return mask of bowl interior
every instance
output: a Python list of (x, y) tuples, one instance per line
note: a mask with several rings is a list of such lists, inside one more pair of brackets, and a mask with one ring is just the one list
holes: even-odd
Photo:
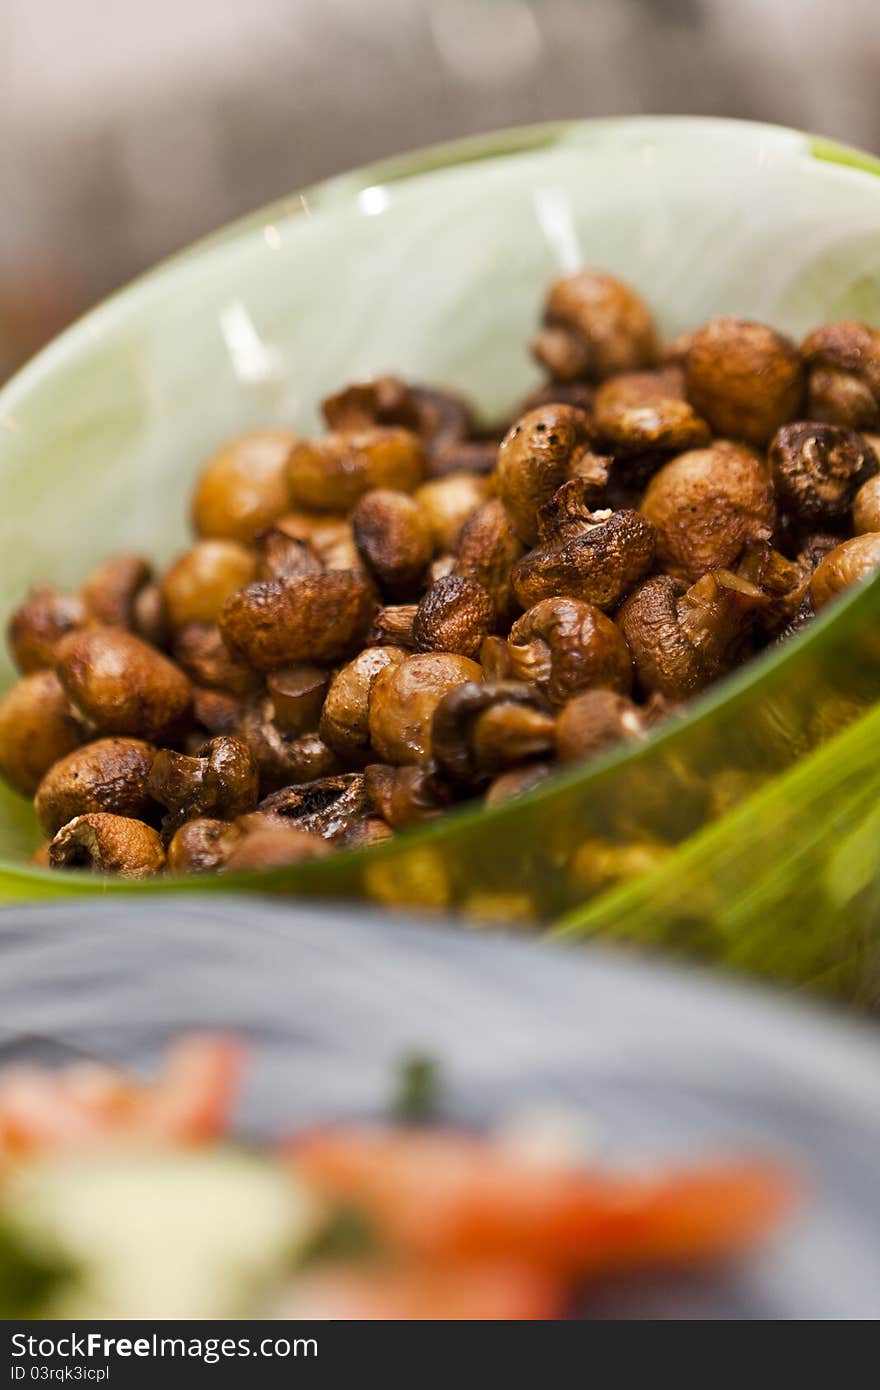
[[(156, 270), (98, 309), (46, 350), (0, 394), (0, 554), (0, 620), (35, 581), (75, 586), (92, 563), (114, 550), (134, 548), (164, 563), (185, 541), (188, 491), (203, 460), (226, 436), (260, 423), (313, 427), (322, 394), (351, 379), (386, 370), (464, 390), (489, 418), (499, 416), (539, 377), (526, 352), (547, 281), (587, 263), (619, 272), (645, 295), (669, 335), (723, 310), (762, 318), (796, 335), (827, 318), (857, 316), (880, 321), (880, 184), (872, 171), (794, 131), (733, 122), (683, 119), (627, 119), (537, 128), (436, 149), (342, 177), (256, 215)], [(25, 804), (3, 792), (0, 796), (0, 856), (20, 860), (37, 841), (33, 817)], [(0, 658), (0, 687), (13, 679), (5, 653)]]

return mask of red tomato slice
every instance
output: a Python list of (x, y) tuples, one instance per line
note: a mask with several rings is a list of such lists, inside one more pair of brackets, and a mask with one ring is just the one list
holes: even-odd
[(562, 1317), (563, 1299), (560, 1285), (542, 1273), (522, 1265), (502, 1263), (449, 1265), (429, 1268), (420, 1264), (390, 1267), (351, 1265), (331, 1266), (300, 1277), (290, 1290), (281, 1315), (291, 1319), (360, 1320), (552, 1320)]
[(222, 1036), (192, 1035), (177, 1042), (169, 1052), (163, 1074), (144, 1104), (140, 1129), (144, 1138), (199, 1143), (220, 1137), (226, 1132), (244, 1064), (244, 1048), (238, 1040)]
[(615, 1176), (587, 1170), (553, 1168), (523, 1161), (492, 1141), (443, 1131), (415, 1131), (362, 1127), (313, 1132), (294, 1141), (289, 1150), (298, 1172), (328, 1196), (360, 1207), (394, 1247), (432, 1257), (518, 1260), (563, 1274), (579, 1274), (620, 1264), (661, 1260), (696, 1260), (727, 1255), (753, 1243), (775, 1222), (786, 1206), (791, 1184), (777, 1167), (749, 1161), (732, 1162), (656, 1177)]

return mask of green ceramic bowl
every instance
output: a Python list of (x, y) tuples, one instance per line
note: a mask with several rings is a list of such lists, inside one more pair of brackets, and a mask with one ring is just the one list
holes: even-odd
[[(111, 550), (136, 548), (164, 562), (185, 542), (186, 497), (200, 463), (227, 435), (261, 423), (313, 427), (320, 396), (342, 381), (386, 370), (463, 389), (492, 417), (502, 413), (538, 379), (526, 349), (547, 281), (586, 262), (620, 273), (644, 292), (668, 335), (724, 310), (764, 319), (796, 335), (827, 319), (855, 316), (880, 321), (880, 165), (866, 156), (778, 127), (712, 120), (638, 118), (535, 127), (431, 149), (332, 180), (255, 215), (154, 271), (88, 316), (38, 357), (0, 395), (2, 616), (33, 581), (75, 585), (89, 566)], [(186, 885), (371, 898), (382, 903), (460, 909), (479, 920), (562, 921), (567, 934), (600, 932), (672, 946), (856, 994), (873, 989), (880, 850), (880, 762), (875, 755), (880, 715), (870, 709), (880, 689), (879, 588), (872, 585), (849, 598), (797, 640), (747, 667), (640, 748), (610, 755), (488, 815), (470, 809), (377, 850), (281, 872)], [(38, 838), (30, 807), (4, 792), (0, 798), (0, 894), (6, 901), (75, 893), (168, 891), (171, 881), (132, 885), (33, 870), (25, 863)]]

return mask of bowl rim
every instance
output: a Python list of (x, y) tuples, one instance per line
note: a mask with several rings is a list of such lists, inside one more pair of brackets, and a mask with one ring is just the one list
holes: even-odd
[[(604, 138), (641, 134), (651, 139), (691, 129), (741, 139), (747, 147), (767, 139), (791, 141), (790, 156), (832, 165), (850, 178), (880, 178), (880, 158), (857, 147), (782, 124), (716, 116), (637, 114), (542, 122), (491, 130), (419, 147), (355, 167), (295, 190), (221, 226), (157, 262), (92, 306), (30, 359), (0, 389), (0, 431), (18, 432), (14, 417), (16, 402), (77, 354), (81, 340), (99, 337), (160, 284), (187, 270), (193, 260), (277, 222), (350, 208), (364, 190), (379, 184), (393, 184), (486, 160), (536, 153), (563, 145), (593, 146)], [(207, 880), (178, 877), (131, 881), (56, 871), (0, 856), (0, 904), (13, 901), (7, 894), (9, 884), (31, 884), (43, 900), (52, 897), (159, 889), (163, 892), (208, 889)], [(764, 673), (784, 660), (792, 644), (768, 650), (689, 704), (688, 725), (708, 719), (722, 705), (735, 704)], [(538, 801), (557, 788), (577, 781), (587, 770), (590, 777), (635, 758), (677, 732), (681, 722), (670, 720), (645, 742), (614, 749), (589, 761), (588, 765), (562, 770), (514, 802)], [(831, 621), (862, 606), (880, 583), (880, 575), (855, 589), (823, 613), (793, 640), (800, 647), (818, 640)], [(483, 811), (465, 806), (402, 836), (409, 846), (429, 844), (451, 820), (460, 825)], [(223, 886), (230, 892), (260, 883), (271, 885), (279, 870), (257, 870), (224, 877)], [(342, 851), (338, 857), (346, 861), (383, 855), (382, 848)], [(492, 812), (496, 819), (515, 807), (502, 805)]]

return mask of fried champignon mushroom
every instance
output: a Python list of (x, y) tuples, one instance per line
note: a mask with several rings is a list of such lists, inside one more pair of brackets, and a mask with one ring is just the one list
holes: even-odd
[[(502, 622), (508, 619), (514, 606), (514, 597), (511, 579), (513, 567), (523, 554), (524, 547), (514, 531), (505, 507), (499, 498), (492, 498), (481, 506), (466, 523), (462, 531), (450, 573), (479, 584), (491, 599), (496, 619)], [(431, 584), (436, 584), (442, 575), (434, 574)]]
[(256, 759), (260, 778), (261, 792), (265, 794), (291, 784), (301, 784), (335, 774), (340, 770), (338, 761), (333, 751), (315, 731), (298, 735), (286, 732), (278, 726), (271, 697), (257, 702), (245, 711), (236, 732), (247, 744)]
[(540, 385), (526, 396), (512, 415), (510, 423), (514, 423), (524, 415), (537, 408), (552, 404), (567, 404), (578, 408), (588, 415), (591, 415), (595, 397), (594, 387), (582, 381), (562, 382), (551, 380)]
[(538, 786), (550, 776), (554, 769), (550, 763), (542, 761), (535, 761), (520, 767), (511, 769), (501, 774), (491, 782), (485, 794), (484, 805), (490, 809), (524, 794)]
[(231, 595), (222, 608), (219, 623), (222, 636), (232, 652), (245, 660), (253, 669), (264, 672), (297, 662), (331, 664), (346, 657), (368, 631), (376, 605), (372, 587), (363, 575), (350, 571), (328, 571), (318, 575), (307, 574), (284, 580), (258, 581)]
[[(613, 378), (603, 384), (597, 392), (594, 413), (594, 428), (598, 440), (615, 455), (637, 455), (647, 453), (673, 454), (704, 446), (711, 440), (709, 426), (679, 394), (662, 394), (661, 377), (677, 370), (667, 368), (661, 373), (635, 373)], [(655, 378), (656, 384), (652, 393), (648, 378)]]
[(219, 628), (216, 623), (191, 622), (178, 629), (174, 636), (172, 654), (175, 661), (197, 686), (221, 691), (243, 699), (254, 694), (261, 688), (261, 679), (250, 667), (234, 656), (224, 642)]
[(421, 421), (417, 400), (411, 388), (401, 379), (392, 375), (386, 375), (374, 379), (353, 383), (324, 399), (320, 407), (329, 430), (350, 433), (365, 431), (377, 426), (401, 426), (415, 432), (421, 432)]
[(435, 550), (442, 553), (455, 551), (464, 525), (491, 495), (491, 484), (488, 479), (464, 472), (453, 472), (443, 477), (429, 480), (415, 491), (414, 499), (430, 532)]
[(380, 815), (367, 814), (353, 823), (339, 838), (337, 844), (340, 849), (349, 849), (353, 850), (370, 848), (385, 843), (394, 838), (394, 830)]
[(804, 367), (795, 344), (765, 325), (724, 315), (707, 323), (694, 334), (685, 360), (687, 398), (700, 417), (706, 420), (716, 435), (741, 440), (753, 446), (765, 446), (780, 427), (800, 414), (804, 396)]
[(866, 532), (843, 542), (828, 554), (817, 567), (812, 578), (810, 589), (813, 606), (817, 611), (847, 589), (872, 577), (880, 567), (880, 533)]
[(274, 820), (279, 818), (301, 830), (319, 835), (326, 840), (336, 839), (350, 828), (368, 809), (363, 773), (348, 772), (301, 785), (283, 788), (262, 800), (259, 805), (259, 813)]
[(809, 419), (859, 430), (870, 429), (880, 423), (880, 410), (877, 399), (868, 384), (853, 373), (842, 371), (829, 367), (815, 366), (808, 370), (806, 402), (806, 414)]
[(653, 320), (649, 311), (638, 295), (619, 278), (599, 271), (584, 270), (556, 280), (550, 287), (544, 314), (544, 329), (533, 344), (534, 355), (555, 379), (566, 382), (578, 379), (600, 381), (617, 373), (640, 369), (652, 365), (657, 349)]
[(425, 476), (425, 457), (422, 441), (411, 431), (395, 427), (378, 427), (373, 429), (352, 434), (335, 432), (318, 439), (303, 441), (295, 446), (291, 453), (288, 468), (288, 483), (293, 506), (345, 516), (364, 493), (375, 488), (389, 488), (412, 493)]
[(254, 809), (257, 803), (259, 788), (257, 763), (248, 745), (240, 738), (220, 735), (205, 743), (197, 756), (189, 756), (165, 748), (155, 754), (147, 780), (147, 788), (152, 798), (170, 812), (162, 824), (166, 831), (174, 830), (185, 821), (204, 816), (231, 820)]
[(877, 472), (877, 459), (856, 431), (832, 424), (802, 421), (784, 426), (774, 436), (768, 455), (772, 478), (781, 506), (799, 521), (831, 525), (846, 519), (860, 485)]
[(227, 598), (253, 581), (256, 575), (256, 559), (252, 550), (235, 541), (223, 540), (202, 540), (178, 558), (162, 578), (162, 590), (171, 626), (176, 629), (193, 622), (212, 623), (216, 621)]
[(321, 712), (319, 728), (322, 739), (341, 758), (349, 763), (365, 761), (369, 758), (370, 738), (369, 716), (373, 689), (380, 673), (390, 666), (397, 666), (407, 654), (400, 646), (367, 646), (334, 675)]
[(433, 535), (417, 501), (406, 493), (389, 489), (374, 489), (361, 497), (352, 514), (351, 521), (356, 545), (369, 573), (373, 576), (383, 594), (393, 601), (405, 600), (418, 592), (434, 550)]
[(495, 612), (492, 599), (480, 583), (454, 574), (438, 581), (422, 597), (418, 604), (413, 624), (413, 638), (416, 651), (448, 653), (469, 657), (476, 657), (484, 638), (494, 624)]
[(503, 637), (493, 634), (485, 638), (481, 646), (479, 657), (484, 679), (491, 681), (500, 681), (512, 679), (512, 664), (509, 646), (507, 640)]
[(457, 785), (472, 786), (522, 762), (550, 753), (554, 749), (555, 717), (547, 701), (535, 686), (514, 681), (502, 682), (468, 682), (448, 692), (438, 704), (433, 717), (432, 740), (433, 757), (442, 771)]
[(273, 822), (260, 826), (254, 825), (239, 837), (221, 868), (221, 872), (229, 873), (284, 868), (324, 856), (330, 848), (321, 837), (292, 825)]
[(756, 586), (729, 572), (720, 570), (707, 573), (688, 589), (685, 582), (664, 574), (647, 580), (623, 604), (616, 618), (633, 658), (639, 688), (646, 694), (656, 693), (673, 700), (687, 699), (733, 668), (750, 639), (756, 614), (768, 601)]
[(395, 830), (402, 830), (435, 818), (452, 803), (452, 792), (448, 783), (439, 773), (435, 762), (400, 766), (386, 764), (369, 764), (364, 771), (365, 789), (368, 800), (388, 826)]
[(658, 356), (659, 368), (674, 367), (681, 369), (683, 380), (684, 365), (695, 335), (695, 330), (686, 330), (677, 334), (661, 345)]
[(284, 514), (289, 505), (287, 466), (290, 454), (297, 441), (295, 435), (283, 430), (262, 430), (244, 434), (227, 442), (205, 465), (195, 487), (192, 504), (192, 522), (197, 535), (204, 538), (232, 540), (247, 544)]
[(852, 512), (853, 528), (857, 535), (871, 532), (880, 532), (880, 474), (876, 474), (861, 485), (853, 501)]
[(617, 626), (595, 606), (579, 600), (560, 597), (545, 599), (532, 607), (513, 624), (507, 642), (511, 676), (515, 679), (536, 684), (553, 706), (563, 705), (575, 692), (597, 686), (629, 694), (632, 682), (632, 665), (627, 645)]
[(537, 512), (574, 472), (585, 454), (590, 452), (589, 418), (580, 410), (567, 405), (549, 405), (533, 411), (514, 424), (505, 436), (499, 448), (495, 479), (498, 494), (507, 510), (515, 533), (526, 545), (534, 545), (538, 539)]
[(242, 835), (242, 829), (234, 822), (208, 817), (199, 817), (185, 823), (176, 830), (167, 849), (166, 867), (170, 874), (201, 874), (213, 872), (223, 867)]
[(133, 603), (132, 630), (145, 641), (158, 648), (166, 647), (172, 634), (164, 597), (160, 583), (151, 582), (144, 585), (136, 595)]
[(581, 483), (576, 479), (564, 485), (539, 514), (540, 545), (519, 559), (512, 572), (512, 583), (517, 602), (526, 609), (543, 600), (559, 596), (579, 599), (606, 610), (614, 607), (651, 568), (655, 551), (654, 529), (650, 521), (633, 509), (591, 511), (582, 502)]
[(289, 511), (279, 519), (275, 528), (295, 539), (308, 544), (317, 556), (324, 568), (331, 570), (358, 570), (361, 565), (350, 522), (344, 518), (315, 515), (300, 511)]
[[(236, 734), (244, 715), (245, 707), (243, 700), (224, 691), (201, 687), (193, 686), (193, 713), (196, 726), (188, 737), (192, 739), (191, 750), (195, 751), (205, 740), (205, 734)], [(186, 751), (190, 751), (189, 743)]]
[(411, 604), (385, 605), (378, 609), (366, 639), (368, 646), (399, 646), (410, 650), (414, 650), (415, 642), (413, 629), (417, 608), (416, 602)]
[(870, 430), (880, 425), (880, 332), (859, 321), (847, 320), (823, 325), (806, 336), (800, 348), (808, 369), (808, 398), (811, 418), (853, 428)]
[(731, 567), (747, 545), (771, 540), (777, 519), (771, 480), (760, 458), (751, 451), (726, 441), (717, 441), (708, 448), (687, 452), (667, 463), (653, 478), (644, 496), (640, 511), (655, 527), (657, 564), (674, 577), (694, 580), (710, 570)]
[(614, 744), (642, 740), (646, 735), (647, 722), (643, 711), (628, 697), (610, 690), (593, 689), (584, 691), (568, 700), (558, 715), (555, 728), (556, 749), (560, 762), (567, 763), (581, 761)]
[(795, 619), (808, 592), (813, 568), (801, 559), (792, 561), (768, 544), (759, 544), (746, 550), (736, 570), (737, 575), (758, 587), (769, 602), (757, 612), (757, 620), (766, 633), (773, 635)]
[(266, 689), (273, 708), (275, 725), (285, 734), (299, 735), (315, 731), (318, 727), (324, 700), (330, 684), (330, 672), (303, 662), (278, 669), (267, 676)]
[(257, 561), (255, 577), (260, 580), (283, 579), (297, 577), (301, 575), (322, 573), (325, 566), (309, 542), (292, 536), (280, 526), (274, 526), (261, 533), (257, 539)]
[(137, 601), (140, 594), (152, 581), (151, 565), (142, 557), (132, 554), (116, 554), (101, 564), (88, 576), (80, 591), (80, 597), (89, 615), (95, 620), (103, 624), (137, 630), (138, 624)]
[(25, 796), (33, 796), (49, 768), (83, 743), (85, 732), (54, 672), (47, 670), (38, 670), (22, 677), (0, 701), (0, 776), (16, 791)]
[(66, 635), (58, 645), (56, 671), (62, 686), (73, 705), (103, 734), (125, 734), (156, 743), (183, 720), (191, 708), (191, 685), (185, 674), (167, 658), (136, 636), (122, 629), (97, 624)]
[(10, 651), (17, 668), (25, 675), (54, 666), (57, 645), (64, 636), (85, 626), (91, 617), (80, 596), (64, 594), (49, 586), (39, 586), (32, 589), (23, 602), (13, 613), (8, 623), (7, 638)]
[(78, 816), (58, 831), (49, 846), (49, 861), (52, 868), (79, 869), (131, 879), (147, 878), (160, 873), (165, 866), (165, 854), (160, 836), (155, 829), (138, 820), (103, 812), (95, 812)]
[(437, 705), (447, 691), (466, 681), (479, 681), (482, 676), (480, 665), (466, 657), (443, 652), (418, 653), (384, 669), (375, 680), (370, 705), (369, 722), (371, 743), (381, 761), (398, 764), (426, 762), (430, 757), (433, 716)]
[(485, 439), (470, 439), (450, 443), (441, 448), (435, 447), (429, 450), (426, 471), (428, 479), (437, 479), (463, 472), (467, 472), (474, 476), (491, 474), (495, 467), (500, 438), (487, 438)]
[(126, 738), (105, 738), (75, 749), (53, 764), (40, 783), (35, 796), (35, 810), (41, 825), (50, 838), (76, 816), (101, 811), (145, 821), (153, 820), (158, 808), (148, 789), (148, 780), (157, 749), (141, 740)]

